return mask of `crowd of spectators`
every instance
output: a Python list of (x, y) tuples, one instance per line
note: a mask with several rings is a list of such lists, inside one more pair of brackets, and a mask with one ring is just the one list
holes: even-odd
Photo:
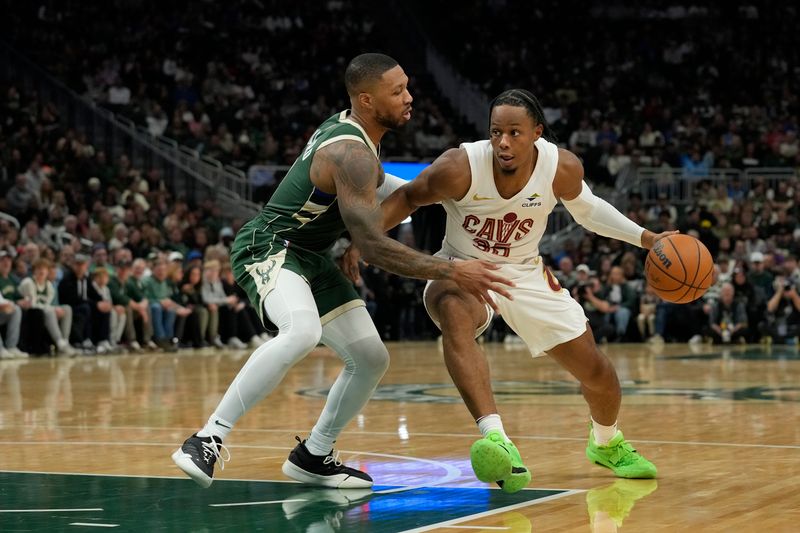
[[(732, 29), (756, 16), (775, 24), (774, 36), (738, 52), (738, 61), (756, 65), (733, 84), (730, 57), (720, 57), (735, 35), (722, 31), (712, 44), (709, 34), (690, 30), (720, 15), (716, 10), (672, 10), (670, 17), (653, 15), (646, 0), (628, 9), (594, 9), (603, 25), (573, 20), (536, 50), (514, 35), (529, 28), (513, 14), (519, 2), (502, 0), (451, 11), (452, 28), (480, 32), (488, 46), (478, 48), (474, 36), (455, 48), (439, 43), (465, 75), (484, 81), (487, 95), (516, 84), (538, 93), (562, 145), (580, 154), (592, 179), (612, 183), (627, 167), (648, 166), (682, 170), (694, 192), (688, 206), (665, 191), (649, 204), (634, 190), (627, 200), (626, 215), (655, 232), (675, 228), (701, 238), (716, 259), (716, 283), (700, 301), (680, 306), (663, 302), (643, 282), (644, 251), (613, 240), (589, 236), (548, 253), (545, 259), (585, 310), (598, 341), (797, 342), (799, 324), (800, 190), (796, 180), (737, 179), (729, 183), (706, 178), (710, 167), (798, 166), (796, 50), (788, 50), (781, 29), (797, 15), (790, 9), (784, 21), (758, 11), (732, 9)], [(232, 279), (226, 250), (243, 220), (226, 218), (211, 200), (193, 206), (175, 194), (158, 170), (136, 167), (126, 155), (110, 157), (64, 117), (53, 103), (6, 80), (0, 80), (0, 209), (19, 221), (0, 220), (0, 357), (15, 357), (25, 353), (158, 349), (227, 344), (236, 348), (262, 341), (269, 335)], [(126, 2), (109, 11), (91, 3), (68, 3), (63, 7), (10, 9), (12, 42), (75, 89), (143, 124), (244, 170), (253, 163), (290, 164), (319, 120), (346, 106), (340, 78), (344, 63), (379, 27), (360, 2), (329, 2), (300, 7), (270, 2), (170, 4), (150, 13), (147, 2)], [(365, 265), (359, 289), (382, 336), (388, 340), (433, 338), (438, 334), (421, 304), (422, 283)], [(417, 125), (387, 137), (383, 155), (423, 158), (475, 136), (434, 95), (427, 79), (413, 77)], [(435, 206), (418, 212), (392, 236), (424, 252), (435, 253), (441, 240), (443, 212)], [(570, 37), (587, 31), (604, 45), (577, 53)], [(511, 336), (499, 318), (487, 337), (498, 340)], [(534, 12), (536, 21), (547, 24), (572, 2), (549, 13)], [(617, 31), (621, 16), (640, 20), (626, 32)], [(773, 60), (753, 63), (769, 45), (776, 51)], [(31, 331), (48, 331), (46, 346)], [(492, 37), (492, 27), (503, 28), (503, 39)], [(467, 25), (472, 17), (482, 17), (484, 24)], [(91, 34), (84, 31), (89, 19), (96, 21)]]
[(0, 221), (0, 325), (4, 325), (0, 358), (22, 357), (27, 353), (109, 352), (150, 349), (174, 350), (183, 347), (227, 346), (237, 349), (263, 342), (269, 335), (239, 287), (233, 281), (228, 260), (229, 246), (242, 220), (223, 217), (220, 209), (209, 200), (196, 207), (175, 196), (157, 172), (135, 168), (124, 154), (112, 162), (81, 133), (66, 127), (55, 106), (10, 84), (1, 84), (0, 89), (0, 211), (6, 214)]
[[(793, 6), (752, 5), (748, 2), (685, 5), (648, 0), (620, 3), (589, 3), (570, 0), (540, 7), (523, 0), (496, 0), (489, 2), (426, 2), (414, 0), (406, 12), (416, 15), (433, 42), (459, 72), (490, 97), (510, 87), (526, 87), (539, 97), (546, 118), (562, 143), (583, 158), (587, 175), (597, 182), (613, 184), (625, 176), (627, 168), (648, 167), (675, 169), (678, 175), (707, 176), (710, 168), (800, 167), (798, 132), (800, 54), (795, 37), (799, 10)], [(448, 34), (438, 31), (442, 20), (447, 20)]]
[(693, 303), (680, 305), (662, 301), (646, 284), (643, 271), (645, 251), (617, 241), (587, 235), (577, 244), (570, 241), (549, 259), (557, 276), (583, 306), (598, 340), (623, 341), (649, 340), (654, 342), (675, 341), (730, 343), (758, 341), (795, 344), (800, 333), (800, 269), (797, 262), (800, 257), (800, 188), (797, 176), (769, 183), (760, 178), (748, 184), (733, 182), (712, 186), (710, 180), (700, 182), (697, 203), (680, 210), (663, 196), (653, 205), (643, 205), (637, 192), (631, 195), (627, 216), (655, 232), (677, 229), (701, 240), (715, 259), (714, 284), (702, 298)]
[[(41, 6), (8, 3), (9, 33), (6, 38), (16, 47), (79, 93), (147, 128), (152, 135), (165, 135), (189, 147), (249, 174), (257, 186), (274, 186), (275, 176), (259, 171), (266, 165), (291, 165), (318, 123), (349, 106), (343, 83), (343, 71), (349, 59), (380, 41), (379, 26), (365, 1), (333, 1), (315, 3), (288, 3), (275, 0), (226, 2), (183, 2), (160, 3), (155, 10), (151, 2), (117, 2), (112, 10), (105, 4), (78, 2)], [(424, 72), (410, 72), (416, 120), (384, 143), (381, 150), (395, 158), (434, 157), (453, 144), (466, 127), (446, 105)], [(90, 20), (92, 32), (85, 31)]]

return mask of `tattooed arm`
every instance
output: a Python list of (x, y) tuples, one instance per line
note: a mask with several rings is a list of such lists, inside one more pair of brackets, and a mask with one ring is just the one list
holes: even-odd
[(354, 141), (340, 141), (316, 151), (312, 165), (312, 180), (316, 183), (332, 181), (335, 188), (340, 212), (354, 242), (361, 251), (366, 261), (388, 271), (402, 276), (423, 279), (451, 279), (467, 291), (496, 308), (488, 290), (510, 297), (501, 284), (512, 284), (492, 271), (499, 267), (491, 263), (477, 260), (453, 262), (423, 254), (403, 245), (384, 234), (382, 211), (377, 199), (376, 188), (383, 175), (383, 170), (373, 153), (362, 143)]

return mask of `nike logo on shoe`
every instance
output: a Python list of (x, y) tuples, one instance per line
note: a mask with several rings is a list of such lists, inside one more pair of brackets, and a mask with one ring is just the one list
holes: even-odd
[(226, 425), (221, 423), (217, 420), (215, 420), (215, 424), (219, 426), (223, 427), (227, 429), (231, 429), (231, 426)]

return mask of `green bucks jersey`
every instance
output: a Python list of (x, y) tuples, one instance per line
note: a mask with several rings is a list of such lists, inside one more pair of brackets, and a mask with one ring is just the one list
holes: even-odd
[(263, 231), (271, 233), (278, 239), (303, 249), (319, 253), (325, 253), (343, 233), (346, 228), (338, 208), (336, 195), (326, 193), (315, 187), (310, 178), (310, 171), (314, 156), (318, 150), (338, 141), (349, 140), (361, 142), (368, 146), (377, 157), (376, 148), (360, 125), (348, 118), (348, 111), (343, 111), (326, 120), (312, 135), (302, 153), (294, 163), (258, 217), (258, 222)]

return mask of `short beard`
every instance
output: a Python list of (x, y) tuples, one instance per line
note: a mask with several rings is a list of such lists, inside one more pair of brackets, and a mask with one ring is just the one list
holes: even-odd
[(383, 127), (389, 130), (395, 130), (399, 128), (405, 124), (399, 121), (388, 116), (382, 115), (380, 113), (376, 113), (375, 119), (378, 124)]

